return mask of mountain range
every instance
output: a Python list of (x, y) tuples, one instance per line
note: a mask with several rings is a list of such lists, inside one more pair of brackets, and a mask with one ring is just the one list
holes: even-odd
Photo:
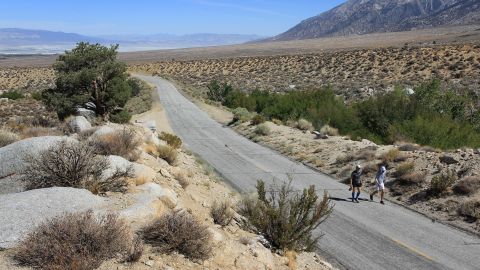
[(75, 44), (81, 41), (104, 44), (104, 45), (120, 43), (120, 51), (135, 51), (161, 49), (181, 48), (215, 46), (224, 45), (239, 44), (263, 38), (261, 36), (253, 35), (225, 34), (218, 34), (204, 33), (184, 35), (159, 34), (145, 35), (118, 35), (88, 36), (72, 33), (13, 28), (4, 28), (0, 30), (0, 53), (9, 54), (34, 54), (38, 53), (47, 54), (60, 53), (65, 50), (73, 48)]
[(383, 32), (394, 32), (442, 26), (476, 24), (480, 24), (480, 0), (351, 0), (317, 16), (305, 20), (284, 33), (264, 41), (277, 41), (307, 39), (334, 36), (359, 35), (363, 34)]

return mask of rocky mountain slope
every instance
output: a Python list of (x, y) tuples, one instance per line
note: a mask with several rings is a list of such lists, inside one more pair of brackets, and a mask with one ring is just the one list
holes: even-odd
[(427, 28), (439, 26), (474, 24), (480, 23), (480, 2), (477, 0), (350, 0), (345, 3), (333, 9), (316, 16), (303, 21), (286, 32), (267, 40), (283, 41), (288, 40), (307, 39), (331, 36), (355, 35), (379, 32), (389, 32), (406, 31), (421, 28)]

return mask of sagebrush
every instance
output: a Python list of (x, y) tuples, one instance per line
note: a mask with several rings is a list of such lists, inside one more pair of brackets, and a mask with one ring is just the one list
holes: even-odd
[(134, 235), (127, 224), (115, 214), (96, 215), (91, 211), (82, 213), (65, 214), (47, 221), (37, 227), (14, 249), (13, 258), (19, 265), (40, 269), (66, 269), (87, 270), (96, 269), (106, 260), (116, 258), (122, 261), (131, 261), (140, 257), (142, 249), (142, 244), (135, 241)]
[(98, 154), (105, 155), (114, 155), (123, 157), (130, 161), (134, 161), (138, 159), (139, 155), (137, 149), (141, 142), (137, 136), (135, 131), (130, 128), (126, 127), (124, 128), (104, 135), (96, 136), (90, 140), (90, 144), (96, 149)]
[(190, 213), (176, 211), (176, 212), (169, 213), (157, 219), (142, 230), (142, 235), (145, 242), (155, 247), (159, 252), (164, 253), (178, 252), (193, 260), (204, 260), (210, 257), (212, 250), (212, 238), (207, 226), (203, 225), (194, 217)]
[(227, 226), (230, 224), (234, 217), (234, 213), (229, 203), (225, 202), (219, 202), (215, 201), (210, 210), (210, 214), (214, 221), (214, 223), (223, 226)]
[(176, 135), (164, 132), (161, 132), (161, 134), (159, 136), (160, 139), (166, 142), (167, 142), (167, 144), (173, 148), (177, 149), (181, 147), (182, 143), (182, 140), (177, 136)]

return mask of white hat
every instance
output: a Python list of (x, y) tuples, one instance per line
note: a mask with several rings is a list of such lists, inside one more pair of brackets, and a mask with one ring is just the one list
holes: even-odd
[(357, 164), (356, 167), (357, 169), (361, 169), (362, 168), (360, 164)]
[(381, 172), (385, 172), (386, 170), (385, 166), (381, 166), (380, 170)]

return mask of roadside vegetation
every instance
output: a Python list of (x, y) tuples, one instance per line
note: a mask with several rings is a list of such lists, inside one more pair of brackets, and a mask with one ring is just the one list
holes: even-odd
[(480, 112), (477, 108), (479, 99), (476, 95), (465, 91), (443, 90), (439, 82), (435, 80), (421, 85), (415, 89), (413, 94), (409, 94), (402, 89), (398, 88), (391, 92), (364, 100), (347, 104), (333, 92), (331, 88), (320, 89), (311, 91), (293, 91), (281, 94), (257, 90), (247, 93), (234, 89), (229, 85), (214, 82), (210, 84), (207, 96), (234, 110), (236, 118), (240, 121), (244, 121), (249, 112), (255, 112), (269, 119), (277, 119), (283, 122), (295, 120), (312, 122), (314, 128), (318, 130), (327, 125), (338, 130), (340, 134), (350, 136), (354, 139), (366, 138), (375, 142), (389, 144), (402, 140), (443, 149), (452, 149), (466, 146), (476, 148), (480, 147)]
[(333, 205), (330, 200), (327, 193), (325, 192), (322, 200), (319, 199), (314, 186), (299, 192), (294, 191), (289, 182), (284, 183), (280, 186), (273, 185), (267, 188), (263, 181), (259, 180), (256, 187), (257, 191), (257, 197), (247, 197), (239, 204), (239, 213), (246, 217), (247, 221), (246, 226), (251, 226), (253, 230), (264, 236), (274, 250), (313, 251), (320, 237), (312, 234), (315, 229), (329, 217), (333, 210)]

